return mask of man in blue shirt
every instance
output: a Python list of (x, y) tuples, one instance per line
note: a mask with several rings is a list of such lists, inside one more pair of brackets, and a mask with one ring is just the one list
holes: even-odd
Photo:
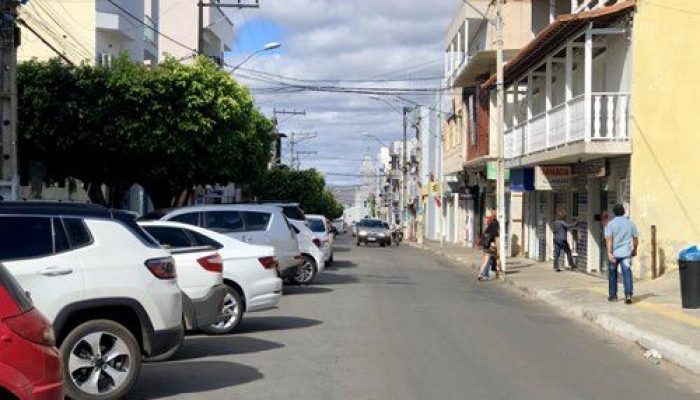
[(625, 304), (632, 304), (633, 288), (633, 281), (631, 269), (632, 262), (632, 258), (637, 255), (638, 241), (638, 231), (634, 224), (625, 215), (625, 209), (623, 205), (618, 204), (613, 207), (615, 218), (608, 223), (605, 229), (605, 234), (609, 264), (608, 276), (609, 282), (609, 301), (617, 301), (617, 294), (618, 266), (620, 266), (622, 271), (625, 296)]

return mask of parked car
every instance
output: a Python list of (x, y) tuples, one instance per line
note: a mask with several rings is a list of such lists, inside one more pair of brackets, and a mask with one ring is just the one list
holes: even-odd
[(166, 353), (182, 341), (182, 295), (177, 283), (173, 257), (138, 226), (132, 214), (108, 210), (97, 205), (53, 203), (0, 202), (0, 260), (30, 294), (36, 306), (53, 324), (64, 370), (64, 387), (67, 396), (78, 399), (116, 399), (124, 397), (137, 381), (141, 368), (142, 356), (151, 357)]
[(282, 296), (282, 280), (278, 277), (277, 262), (274, 256), (274, 248), (270, 246), (251, 245), (213, 231), (190, 225), (165, 221), (139, 222), (144, 229), (162, 243), (167, 241), (173, 248), (195, 246), (210, 246), (216, 249), (223, 262), (223, 277), (227, 292), (222, 309), (228, 317), (225, 321), (201, 328), (206, 332), (216, 334), (230, 333), (236, 330), (242, 320), (244, 313), (263, 310), (275, 307)]
[(40, 399), (47, 400), (63, 400), (63, 375), (59, 353), (55, 346), (54, 332), (48, 320), (37, 310), (23, 289), (4, 266), (0, 264), (0, 398), (26, 400)]
[(179, 222), (212, 230), (249, 244), (270, 245), (275, 249), (275, 256), (279, 264), (279, 272), (282, 277), (287, 277), (296, 274), (301, 258), (295, 233), (291, 228), (281, 209), (273, 206), (239, 204), (237, 205), (207, 205), (186, 207), (170, 211), (160, 218), (164, 221)]
[(320, 239), (316, 238), (306, 224), (298, 221), (290, 222), (295, 232), (298, 240), (299, 251), (301, 252), (301, 262), (295, 274), (290, 277), (293, 282), (299, 284), (309, 284), (313, 282), (318, 273), (322, 272), (325, 266), (324, 254), (322, 250), (322, 244)]
[(319, 239), (324, 256), (325, 265), (332, 265), (334, 258), (333, 249), (334, 241), (333, 228), (329, 221), (322, 215), (306, 215), (309, 228), (314, 235), (315, 238)]
[(338, 233), (343, 233), (343, 234), (347, 233), (347, 225), (344, 219), (342, 218), (338, 218), (333, 221), (332, 224), (334, 226)]
[(356, 225), (358, 231), (357, 235), (356, 244), (358, 247), (362, 244), (376, 243), (383, 247), (391, 245), (392, 237), (392, 231), (387, 227), (383, 221), (374, 219), (364, 219), (359, 221)]
[(357, 221), (353, 221), (352, 224), (352, 228), (351, 226), (352, 232), (352, 236), (355, 237), (357, 236), (358, 230)]

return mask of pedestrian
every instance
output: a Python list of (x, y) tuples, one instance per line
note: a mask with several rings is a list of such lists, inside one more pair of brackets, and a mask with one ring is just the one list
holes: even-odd
[(573, 271), (577, 268), (574, 262), (571, 249), (568, 240), (568, 232), (574, 228), (576, 224), (574, 223), (570, 224), (566, 222), (566, 212), (560, 209), (557, 213), (557, 217), (553, 223), (554, 243), (554, 262), (553, 267), (556, 272), (561, 272), (561, 268), (559, 266), (559, 261), (562, 250), (566, 254), (569, 265)]
[(622, 273), (625, 297), (625, 304), (632, 304), (633, 298), (632, 258), (637, 255), (638, 243), (638, 232), (636, 227), (632, 221), (625, 216), (626, 211), (623, 205), (618, 204), (613, 207), (614, 218), (607, 225), (605, 229), (605, 234), (609, 263), (608, 275), (609, 285), (609, 295), (608, 300), (612, 302), (617, 301), (618, 279), (618, 266), (620, 266)]
[(502, 276), (498, 252), (497, 240), (499, 239), (499, 223), (495, 215), (492, 211), (488, 211), (486, 218), (486, 228), (482, 236), (481, 244), (484, 254), (481, 267), (477, 279), (481, 281), (488, 279), (493, 265), (496, 265), (497, 276)]

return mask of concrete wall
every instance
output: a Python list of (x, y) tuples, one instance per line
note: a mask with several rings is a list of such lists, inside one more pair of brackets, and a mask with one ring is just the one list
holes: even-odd
[(676, 258), (680, 249), (690, 244), (700, 242), (700, 173), (696, 165), (700, 151), (700, 136), (697, 131), (700, 124), (700, 114), (697, 110), (697, 99), (700, 86), (700, 75), (692, 71), (700, 71), (700, 48), (694, 38), (698, 31), (700, 4), (697, 0), (667, 0), (655, 3), (639, 2), (634, 24), (632, 102), (633, 114), (630, 122), (633, 145), (631, 187), (631, 216), (641, 232), (641, 243), (639, 263), (644, 274), (649, 275), (651, 254), (650, 243), (651, 225), (658, 227), (659, 258), (662, 270), (676, 268)]

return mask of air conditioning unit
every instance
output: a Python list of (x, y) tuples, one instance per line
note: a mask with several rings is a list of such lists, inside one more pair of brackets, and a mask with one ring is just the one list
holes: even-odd
[(112, 59), (113, 57), (111, 53), (104, 52), (106, 53), (100, 53), (100, 65), (104, 67), (111, 68), (112, 64)]

